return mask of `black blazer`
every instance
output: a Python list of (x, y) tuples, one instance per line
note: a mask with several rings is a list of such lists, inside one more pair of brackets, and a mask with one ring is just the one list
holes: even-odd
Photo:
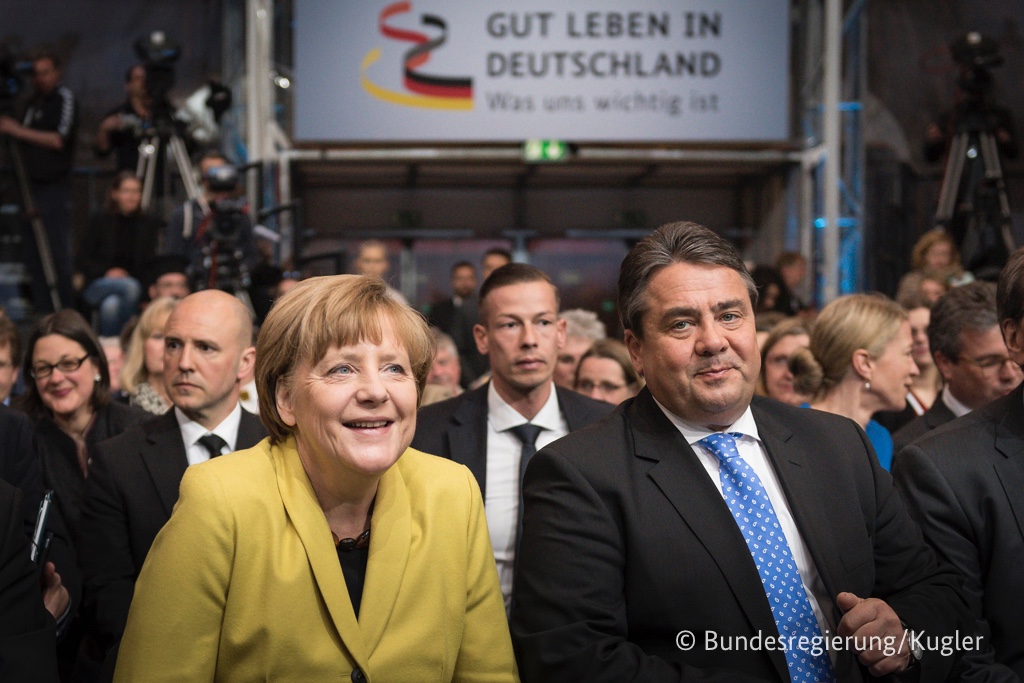
[[(465, 465), (472, 471), (479, 485), (482, 495), (486, 496), (488, 391), (488, 384), (453, 398), (421, 408), (417, 416), (417, 425), (412, 447), (424, 452), (450, 459)], [(594, 400), (572, 391), (555, 386), (560, 409), (571, 432), (597, 421), (610, 413), (615, 408), (610, 404)]]
[(932, 405), (923, 415), (917, 417), (893, 434), (894, 456), (899, 454), (902, 449), (916, 439), (926, 433), (955, 419), (955, 415), (943, 402), (940, 394)]
[(963, 577), (966, 599), (986, 645), (991, 645), (982, 652), (965, 655), (965, 680), (1016, 681), (1024, 679), (1024, 547), (1024, 384), (1010, 394), (924, 435), (905, 448), (894, 462), (893, 475), (910, 511), (920, 524), (925, 536), (941, 558), (953, 565)]
[[(47, 417), (42, 417), (36, 425), (36, 437), (41, 459), (43, 480), (46, 487), (54, 490), (65, 523), (73, 541), (77, 543), (81, 507), (86, 481), (79, 464), (75, 442)], [(86, 437), (86, 446), (90, 459), (94, 457), (98, 444), (123, 432), (131, 426), (146, 419), (151, 415), (138, 408), (113, 402), (97, 410), (93, 425)]]
[(58, 681), (56, 651), (56, 623), (44, 607), (36, 568), (29, 558), (29, 545), (23, 531), (21, 493), (14, 487), (0, 480), (0, 681)]
[[(647, 388), (599, 423), (552, 443), (532, 458), (524, 478), (524, 522), (510, 627), (523, 681), (653, 682), (708, 681), (790, 681), (783, 652), (706, 647), (706, 632), (727, 636), (777, 635), (777, 629), (755, 564), (727, 505), (685, 439), (661, 411)], [(965, 615), (954, 572), (942, 569), (903, 506), (860, 427), (846, 418), (755, 397), (752, 406), (755, 422), (795, 520), (832, 602), (820, 605), (835, 625), (842, 619), (833, 597), (844, 591), (886, 600), (906, 624), (932, 634), (953, 633)], [(840, 681), (862, 681), (868, 676), (849, 652), (841, 652), (835, 668)], [(922, 663), (921, 681), (942, 680), (953, 662), (929, 652)], [(697, 639), (691, 650), (677, 648), (677, 634), (687, 630)]]
[[(100, 445), (93, 461), (83, 507), (79, 553), (85, 580), (87, 606), (93, 610), (101, 646), (108, 647), (123, 633), (136, 580), (155, 537), (170, 517), (178, 497), (179, 485), (188, 465), (184, 443), (173, 409), (163, 415), (155, 417)], [(236, 444), (238, 450), (254, 446), (267, 435), (259, 418), (243, 409)]]

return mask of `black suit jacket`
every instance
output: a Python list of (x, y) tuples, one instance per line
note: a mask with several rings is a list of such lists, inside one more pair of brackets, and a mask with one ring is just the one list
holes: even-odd
[[(41, 459), (44, 484), (55, 491), (56, 497), (63, 519), (74, 542), (78, 541), (80, 515), (86, 480), (81, 470), (74, 441), (51, 420), (45, 417), (36, 424), (36, 437)], [(113, 402), (97, 410), (92, 427), (86, 436), (86, 445), (90, 458), (94, 457), (98, 444), (127, 430), (132, 425), (143, 421), (151, 415), (138, 408)]]
[[(467, 466), (475, 476), (481, 490), (482, 495), (486, 496), (488, 392), (488, 384), (453, 398), (421, 408), (417, 416), (417, 425), (412, 447), (418, 450), (453, 460)], [(586, 426), (601, 419), (615, 408), (611, 405), (556, 386), (559, 406), (571, 432)]]
[(1024, 557), (1024, 384), (1008, 395), (924, 435), (906, 447), (895, 461), (893, 475), (911, 511), (939, 556), (953, 565), (962, 576), (968, 604), (986, 645), (985, 651), (964, 655), (964, 680), (1017, 681), (1024, 679)]
[[(136, 580), (155, 537), (170, 517), (178, 497), (179, 485), (188, 465), (184, 443), (173, 409), (163, 415), (155, 417), (100, 445), (94, 458), (83, 507), (79, 550), (85, 581), (87, 606), (93, 611), (97, 634), (101, 647), (108, 647), (123, 633)], [(252, 447), (267, 435), (258, 417), (243, 410), (236, 445), (239, 450)]]
[(467, 299), (457, 308), (452, 298), (433, 304), (429, 317), (430, 323), (445, 333), (451, 336), (459, 352), (462, 375), (461, 383), (464, 388), (488, 370), (489, 366), (487, 357), (480, 353), (476, 345), (473, 329), (478, 320), (478, 307), (476, 299)]
[(929, 409), (922, 415), (916, 418), (893, 434), (894, 450), (894, 455), (899, 453), (903, 448), (922, 435), (955, 419), (955, 415), (943, 402), (940, 395)]
[(54, 619), (44, 608), (38, 575), (34, 564), (29, 560), (29, 545), (23, 532), (21, 494), (18, 489), (0, 480), (0, 681), (58, 681), (56, 658), (56, 625)]
[[(523, 682), (720, 681), (790, 681), (784, 653), (746, 647), (728, 651), (708, 645), (708, 636), (777, 636), (778, 632), (756, 566), (725, 501), (690, 446), (645, 389), (599, 423), (552, 443), (532, 458), (524, 480), (525, 513), (510, 629)], [(842, 619), (834, 597), (843, 591), (886, 600), (906, 624), (931, 634), (952, 633), (965, 616), (952, 570), (943, 570), (905, 510), (861, 428), (848, 419), (755, 397), (751, 407), (758, 430), (795, 520), (832, 602), (821, 605), (834, 625)], [(867, 675), (849, 651), (840, 653), (835, 670), (840, 681), (863, 681)], [(929, 653), (922, 663), (921, 680), (941, 680), (953, 662)], [(677, 635), (686, 630), (696, 638), (692, 650), (677, 648)]]

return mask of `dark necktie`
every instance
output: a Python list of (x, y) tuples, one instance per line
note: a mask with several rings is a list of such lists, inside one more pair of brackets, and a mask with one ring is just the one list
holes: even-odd
[(217, 435), (212, 433), (203, 436), (198, 439), (198, 443), (204, 447), (208, 452), (211, 459), (220, 456), (224, 447), (227, 446), (227, 442)]
[(527, 423), (512, 428), (508, 430), (522, 443), (519, 469), (519, 503), (517, 513), (516, 549), (514, 563), (518, 564), (519, 554), (519, 544), (522, 530), (523, 506), (522, 484), (525, 471), (530, 458), (536, 453), (536, 439), (543, 428), (537, 425)]
[(789, 545), (770, 500), (758, 476), (738, 452), (736, 439), (742, 435), (738, 433), (717, 433), (700, 440), (720, 461), (719, 475), (724, 499), (737, 524), (757, 567), (780, 637), (787, 643), (814, 643), (822, 650), (818, 656), (813, 656), (818, 650), (811, 648), (787, 647), (785, 655), (792, 683), (806, 683), (836, 680), (828, 655), (821, 646), (821, 633)]

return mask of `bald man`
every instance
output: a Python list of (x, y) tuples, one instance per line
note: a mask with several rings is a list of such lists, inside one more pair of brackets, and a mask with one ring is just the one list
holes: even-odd
[(255, 357), (252, 339), (253, 321), (247, 308), (237, 299), (219, 290), (205, 290), (185, 297), (172, 312), (164, 329), (164, 378), (173, 409), (100, 444), (92, 463), (82, 515), (80, 557), (90, 605), (95, 611), (94, 632), (101, 647), (110, 648), (123, 633), (136, 579), (154, 538), (170, 516), (178, 495), (178, 487), (186, 468), (222, 454), (251, 447), (267, 435), (258, 418), (240, 408), (239, 395), (242, 378), (251, 371)]

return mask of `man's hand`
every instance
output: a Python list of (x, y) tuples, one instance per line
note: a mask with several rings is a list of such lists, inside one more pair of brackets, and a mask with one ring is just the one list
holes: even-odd
[(0, 134), (5, 134), (13, 137), (17, 130), (21, 128), (20, 124), (14, 119), (9, 116), (0, 116)]
[[(905, 630), (898, 616), (886, 602), (876, 598), (864, 599), (845, 591), (837, 596), (837, 603), (844, 615), (837, 629), (839, 635), (847, 638), (852, 637), (854, 646), (857, 650), (859, 660), (874, 677), (904, 671), (910, 663), (910, 651), (905, 639)], [(886, 657), (885, 648), (895, 646), (899, 648), (895, 654)], [(868, 649), (859, 648), (873, 646)]]
[(59, 619), (67, 609), (70, 603), (70, 597), (66, 587), (62, 584), (60, 575), (56, 572), (55, 565), (51, 562), (47, 562), (44, 567), (43, 574), (43, 597), (44, 605), (55, 619)]

